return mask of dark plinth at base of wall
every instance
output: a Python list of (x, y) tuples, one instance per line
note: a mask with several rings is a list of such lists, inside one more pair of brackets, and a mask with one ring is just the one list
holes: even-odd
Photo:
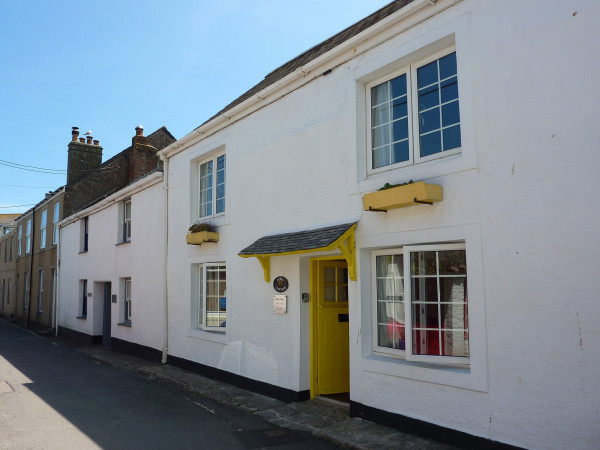
[(350, 416), (360, 418), (392, 428), (396, 429), (403, 432), (435, 440), (462, 448), (471, 449), (501, 450), (520, 449), (517, 447), (476, 436), (463, 432), (444, 427), (420, 420), (382, 410), (359, 403), (354, 401), (350, 401)]
[(160, 363), (162, 360), (162, 351), (153, 348), (112, 337), (111, 340), (111, 350), (117, 352), (131, 355), (153, 362)]
[(206, 377), (220, 381), (263, 395), (288, 403), (304, 401), (310, 398), (310, 390), (300, 391), (295, 391), (245, 377), (212, 367), (181, 358), (169, 355), (168, 358), (168, 364), (197, 373)]
[(58, 332), (58, 336), (65, 338), (75, 343), (83, 345), (101, 345), (102, 341), (102, 335), (91, 335), (67, 328), (59, 326)]

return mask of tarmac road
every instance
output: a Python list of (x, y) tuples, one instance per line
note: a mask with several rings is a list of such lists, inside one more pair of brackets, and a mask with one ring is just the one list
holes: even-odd
[(84, 449), (95, 448), (118, 449), (184, 449), (248, 449), (252, 448), (321, 449), (337, 448), (331, 443), (314, 437), (307, 433), (275, 427), (257, 416), (219, 403), (174, 385), (100, 362), (58, 340), (44, 338), (0, 320), (0, 449)]

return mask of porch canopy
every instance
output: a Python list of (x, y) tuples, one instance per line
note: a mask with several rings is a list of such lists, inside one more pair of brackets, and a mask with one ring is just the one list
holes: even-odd
[(245, 258), (256, 257), (263, 267), (265, 281), (270, 283), (270, 256), (277, 256), (326, 251), (339, 250), (348, 264), (348, 272), (350, 280), (356, 280), (356, 266), (354, 234), (356, 226), (356, 222), (296, 232), (265, 236), (259, 239), (249, 246), (240, 251), (238, 255)]

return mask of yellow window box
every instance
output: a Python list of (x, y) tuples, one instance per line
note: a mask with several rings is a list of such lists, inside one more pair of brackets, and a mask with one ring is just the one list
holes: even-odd
[(364, 211), (387, 211), (391, 209), (401, 208), (421, 204), (431, 204), (443, 200), (443, 195), (442, 186), (434, 184), (429, 184), (421, 181), (365, 194), (363, 198)]
[(218, 232), (200, 231), (201, 232), (188, 233), (186, 236), (186, 240), (188, 244), (196, 245), (200, 245), (207, 242), (218, 242), (219, 238)]

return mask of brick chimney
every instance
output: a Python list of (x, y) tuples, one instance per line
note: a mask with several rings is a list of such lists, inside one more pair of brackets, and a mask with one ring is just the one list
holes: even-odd
[(79, 137), (79, 127), (72, 127), (72, 139), (68, 146), (67, 184), (69, 185), (87, 175), (102, 163), (102, 148), (99, 144), (98, 140), (93, 141), (92, 135), (86, 136), (87, 138)]
[(148, 140), (143, 133), (143, 127), (140, 125), (135, 128), (136, 135), (132, 139), (132, 145), (129, 160), (129, 183), (146, 175), (156, 170), (159, 164), (159, 160), (156, 155), (157, 149), (154, 147), (148, 144)]

